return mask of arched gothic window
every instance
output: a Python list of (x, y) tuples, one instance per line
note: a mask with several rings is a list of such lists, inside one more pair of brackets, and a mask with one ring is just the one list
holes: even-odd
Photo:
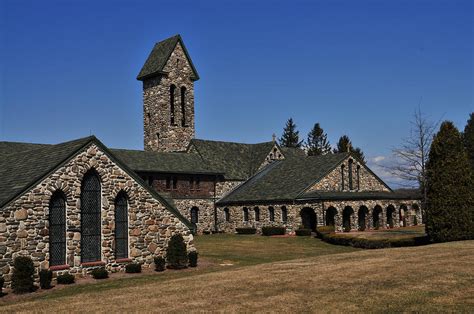
[(343, 191), (345, 189), (344, 174), (344, 165), (341, 165), (341, 187)]
[(269, 220), (270, 222), (274, 222), (275, 220), (275, 215), (274, 208), (272, 207), (270, 207), (268, 208), (269, 212)]
[(176, 87), (175, 85), (171, 85), (170, 88), (170, 125), (175, 125), (175, 93)]
[(249, 220), (249, 212), (247, 207), (244, 207), (243, 210), (243, 220), (246, 222), (250, 221)]
[(356, 167), (357, 171), (357, 190), (360, 190), (360, 165), (357, 165), (357, 169)]
[(101, 260), (101, 184), (97, 174), (93, 169), (84, 176), (82, 183), (81, 194), (81, 258), (82, 262), (93, 262)]
[(351, 159), (349, 159), (348, 165), (349, 165), (348, 169), (349, 179), (349, 190), (353, 190), (353, 177), (352, 173), (353, 165), (353, 160)]
[(286, 223), (288, 220), (288, 215), (287, 208), (284, 206), (282, 206), (281, 211), (282, 222)]
[(260, 221), (260, 211), (259, 207), (255, 207), (254, 209), (255, 215), (255, 221)]
[(182, 127), (185, 127), (186, 125), (186, 99), (185, 101), (186, 93), (186, 87), (182, 86), (181, 89), (181, 112), (182, 116), (181, 123)]
[(53, 194), (50, 201), (49, 208), (49, 265), (52, 266), (62, 265), (66, 264), (66, 201), (63, 193), (59, 191)]
[(224, 212), (225, 220), (226, 222), (230, 222), (230, 213), (229, 208), (225, 207), (227, 208), (224, 208)]
[(118, 259), (128, 258), (128, 205), (127, 196), (125, 192), (120, 192), (117, 196), (115, 200), (115, 258)]
[(196, 207), (192, 207), (191, 210), (191, 222), (194, 223), (198, 223), (199, 219), (198, 215), (199, 209)]

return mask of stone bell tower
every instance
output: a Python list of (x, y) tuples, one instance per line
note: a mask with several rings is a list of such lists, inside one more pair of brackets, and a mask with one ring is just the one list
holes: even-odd
[(144, 141), (144, 150), (149, 151), (169, 152), (174, 151), (184, 151), (195, 134), (194, 115), (194, 83), (199, 77), (180, 35), (176, 35), (156, 44), (136, 79), (143, 82)]

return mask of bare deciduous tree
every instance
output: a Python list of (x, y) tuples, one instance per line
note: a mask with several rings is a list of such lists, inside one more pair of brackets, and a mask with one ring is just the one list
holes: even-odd
[(419, 105), (413, 115), (409, 136), (403, 139), (401, 146), (393, 149), (392, 152), (396, 160), (394, 164), (389, 167), (389, 171), (394, 175), (405, 181), (407, 187), (419, 187), (422, 197), (422, 204), (424, 208), (426, 200), (426, 165), (434, 133), (439, 123), (435, 123), (429, 120), (425, 114), (421, 110)]

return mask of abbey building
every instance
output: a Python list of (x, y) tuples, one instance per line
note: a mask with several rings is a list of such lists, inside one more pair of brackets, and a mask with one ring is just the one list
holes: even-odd
[(414, 225), (422, 222), (420, 208), (416, 198), (394, 192), (363, 163), (349, 153), (309, 157), (302, 150), (281, 147), (274, 141), (251, 144), (195, 139), (194, 86), (199, 76), (180, 35), (156, 43), (137, 78), (143, 85), (144, 150), (110, 149), (93, 136), (54, 145), (7, 142), (0, 142), (0, 270), (9, 282), (14, 256), (31, 255), (37, 268), (83, 273), (94, 267), (104, 265), (110, 270), (119, 270), (130, 261), (151, 265), (154, 256), (164, 254), (168, 239), (175, 233), (183, 234), (189, 250), (194, 250), (193, 234), (217, 232), (235, 232), (236, 227), (284, 226), (289, 233), (302, 226), (314, 230), (317, 226), (334, 225), (338, 231), (362, 230)]

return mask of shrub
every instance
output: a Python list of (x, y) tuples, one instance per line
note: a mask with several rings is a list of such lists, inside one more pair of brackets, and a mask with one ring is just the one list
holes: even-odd
[(125, 272), (128, 273), (141, 273), (141, 264), (139, 263), (130, 263), (125, 266)]
[(165, 259), (163, 257), (159, 256), (154, 258), (155, 270), (156, 271), (160, 272), (165, 270)]
[(236, 228), (237, 235), (238, 234), (242, 235), (249, 234), (255, 234), (256, 232), (256, 228), (247, 227), (244, 227), (240, 228)]
[(67, 273), (57, 276), (57, 282), (58, 284), (62, 284), (67, 285), (75, 283), (75, 279), (74, 275)]
[(188, 257), (187, 252), (186, 245), (181, 234), (174, 234), (171, 238), (168, 244), (166, 257), (167, 267), (173, 269), (182, 269), (187, 267), (188, 263)]
[(316, 230), (317, 237), (321, 238), (326, 234), (334, 233), (335, 231), (335, 226), (320, 226), (322, 227), (317, 227)]
[(321, 232), (317, 235), (320, 236), (322, 240), (328, 243), (338, 245), (351, 246), (356, 248), (371, 249), (378, 249), (383, 248), (396, 247), (415, 246), (428, 244), (429, 240), (427, 236), (422, 236), (410, 238), (402, 238), (380, 239), (372, 239), (364, 238), (352, 237), (345, 235), (333, 233), (321, 233)]
[(284, 235), (286, 231), (286, 228), (284, 227), (262, 227), (262, 234), (265, 236), (280, 235)]
[(34, 291), (36, 288), (34, 285), (34, 273), (35, 271), (33, 262), (30, 257), (21, 256), (14, 259), (14, 269), (12, 277), (12, 288), (15, 293), (25, 293)]
[(0, 276), (0, 297), (4, 296), (3, 289), (4, 281), (5, 281), (3, 277), (4, 276)]
[(311, 234), (311, 229), (296, 229), (295, 232), (296, 235), (299, 236), (310, 236)]
[(94, 279), (105, 279), (109, 277), (107, 270), (103, 267), (101, 267), (92, 270), (91, 275), (92, 275)]
[(192, 251), (188, 253), (189, 265), (191, 267), (195, 267), (197, 266), (198, 256), (198, 252), (194, 251)]
[(51, 283), (53, 274), (51, 270), (48, 270), (44, 269), (39, 272), (40, 285), (41, 289), (48, 289), (52, 288)]

